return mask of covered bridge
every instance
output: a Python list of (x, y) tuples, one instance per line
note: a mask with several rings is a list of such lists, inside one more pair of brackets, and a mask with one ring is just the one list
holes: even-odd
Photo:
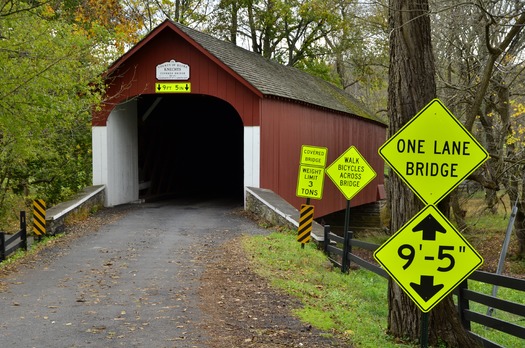
[[(210, 197), (233, 195), (241, 201), (246, 187), (258, 187), (272, 190), (297, 207), (305, 200), (296, 196), (296, 189), (301, 145), (328, 147), (328, 165), (353, 144), (379, 175), (351, 201), (353, 207), (378, 200), (383, 184), (383, 163), (376, 151), (386, 138), (386, 126), (347, 93), (324, 81), (291, 67), (284, 66), (229, 43), (171, 21), (165, 21), (109, 67), (105, 76), (107, 95), (101, 109), (93, 113), (93, 183), (106, 185), (105, 205), (110, 206), (131, 202), (141, 198), (197, 196)], [(322, 200), (315, 201), (317, 217), (344, 209), (347, 201), (327, 177)]]

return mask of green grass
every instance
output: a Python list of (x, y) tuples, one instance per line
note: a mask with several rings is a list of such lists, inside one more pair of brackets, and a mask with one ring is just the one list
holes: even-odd
[(257, 273), (271, 281), (272, 285), (301, 300), (304, 306), (294, 311), (295, 315), (305, 322), (324, 331), (332, 333), (351, 342), (356, 347), (415, 347), (411, 345), (396, 342), (386, 334), (388, 309), (387, 304), (387, 280), (366, 270), (353, 270), (346, 276), (337, 269), (331, 270), (331, 265), (322, 252), (318, 251), (314, 244), (307, 244), (302, 250), (294, 234), (274, 233), (268, 236), (247, 237), (242, 241), (245, 248), (252, 257)]
[[(386, 334), (388, 310), (387, 305), (387, 280), (366, 270), (351, 270), (348, 275), (344, 275), (337, 269), (333, 269), (324, 254), (312, 244), (307, 244), (303, 250), (296, 241), (295, 232), (289, 233), (275, 232), (266, 236), (244, 237), (243, 246), (251, 256), (257, 273), (271, 281), (272, 285), (301, 300), (304, 307), (295, 310), (294, 314), (303, 321), (317, 328), (348, 340), (356, 347), (418, 347), (404, 342), (400, 343)], [(496, 330), (490, 329), (472, 322), (472, 331), (505, 347), (518, 347), (523, 345), (523, 340)], [(525, 297), (522, 292), (500, 287), (498, 291), (498, 298), (518, 303), (525, 304)], [(493, 317), (525, 327), (525, 318), (507, 313), (500, 310), (494, 310)], [(469, 289), (491, 295), (492, 285), (469, 280)], [(470, 309), (483, 314), (487, 314), (487, 306), (471, 302)]]
[(472, 216), (468, 216), (466, 220), (465, 220), (469, 227), (473, 228), (477, 230), (482, 230), (488, 232), (504, 232), (509, 222), (509, 217), (503, 214), (495, 214), (486, 213), (482, 214), (477, 214)]
[(466, 212), (465, 221), (469, 227), (475, 230), (482, 230), (486, 232), (499, 232), (504, 231), (509, 221), (509, 217), (512, 209), (512, 205), (509, 201), (508, 195), (502, 193), (498, 193), (500, 203), (498, 205), (496, 214), (491, 214), (487, 207), (484, 197), (484, 192), (481, 190), (471, 196), (462, 198), (461, 203), (462, 207)]

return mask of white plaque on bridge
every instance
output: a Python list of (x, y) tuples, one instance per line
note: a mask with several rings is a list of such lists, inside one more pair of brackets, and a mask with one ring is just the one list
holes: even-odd
[(190, 76), (190, 70), (189, 65), (179, 62), (174, 61), (176, 60), (173, 60), (157, 65), (156, 70), (156, 76), (157, 80), (188, 80)]

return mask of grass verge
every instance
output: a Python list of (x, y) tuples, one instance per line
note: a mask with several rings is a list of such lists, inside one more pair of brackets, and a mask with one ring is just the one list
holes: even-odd
[(387, 304), (387, 280), (365, 270), (351, 270), (349, 275), (344, 275), (337, 269), (332, 270), (332, 266), (323, 253), (317, 250), (315, 245), (307, 244), (303, 250), (296, 241), (295, 233), (276, 232), (266, 236), (244, 237), (243, 246), (252, 258), (255, 271), (260, 275), (271, 281), (272, 285), (301, 300), (304, 306), (294, 312), (303, 321), (315, 327), (348, 340), (356, 347), (415, 347), (405, 342), (396, 342), (386, 333), (388, 309)]
[[(266, 236), (244, 237), (243, 246), (250, 256), (256, 272), (271, 281), (272, 285), (301, 300), (304, 306), (295, 311), (295, 316), (317, 328), (348, 340), (356, 347), (418, 347), (407, 342), (394, 341), (386, 332), (388, 311), (387, 304), (387, 280), (365, 270), (351, 270), (348, 275), (344, 275), (337, 269), (333, 269), (323, 253), (316, 249), (316, 245), (308, 244), (303, 250), (296, 241), (295, 232), (275, 232)], [(510, 335), (472, 322), (472, 331), (504, 347), (515, 347), (522, 346), (522, 340)], [(518, 303), (525, 304), (522, 292), (499, 287), (498, 298)], [(523, 327), (523, 317), (496, 310), (492, 316)], [(480, 293), (491, 294), (492, 285), (469, 280), (469, 288)], [(471, 302), (471, 310), (483, 314), (487, 313), (487, 306)]]

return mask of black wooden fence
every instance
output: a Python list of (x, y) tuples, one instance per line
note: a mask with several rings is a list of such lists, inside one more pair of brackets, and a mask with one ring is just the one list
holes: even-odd
[(20, 211), (20, 230), (14, 234), (7, 237), (4, 232), (0, 232), (0, 262), (5, 260), (8, 256), (20, 248), (27, 250), (27, 237), (26, 220), (26, 216), (25, 211)]
[[(485, 305), (490, 308), (500, 310), (520, 316), (525, 319), (525, 305), (500, 299), (494, 296), (484, 294), (468, 289), (468, 283), (466, 279), (453, 292), (457, 295), (458, 309), (462, 324), (467, 331), (481, 342), (485, 348), (490, 348), (501, 347), (501, 346), (471, 331), (471, 323), (478, 323), (488, 328), (503, 332), (519, 338), (525, 339), (525, 327), (524, 327), (495, 318), (490, 315), (486, 315), (476, 312), (470, 310), (470, 303), (473, 302)], [(333, 264), (341, 268), (344, 252), (348, 253), (349, 265), (345, 268), (350, 270), (350, 263), (354, 262), (357, 265), (375, 273), (385, 278), (389, 277), (388, 273), (381, 267), (362, 258), (352, 252), (354, 247), (371, 251), (375, 251), (380, 245), (357, 240), (353, 238), (353, 233), (349, 231), (348, 245), (345, 245), (344, 238), (333, 233), (328, 225), (324, 229), (324, 250)], [(510, 277), (481, 271), (475, 271), (467, 278), (472, 280), (525, 292), (525, 280)]]

